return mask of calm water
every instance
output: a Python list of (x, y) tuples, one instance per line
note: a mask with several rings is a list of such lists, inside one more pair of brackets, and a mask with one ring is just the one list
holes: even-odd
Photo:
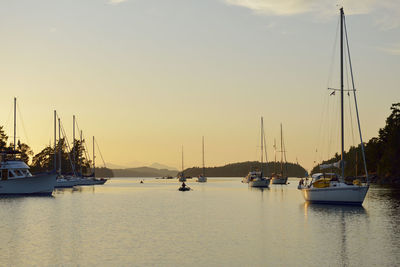
[(294, 178), (288, 186), (273, 186), (268, 190), (250, 189), (238, 179), (210, 179), (207, 184), (188, 183), (194, 190), (190, 192), (179, 192), (177, 181), (146, 179), (144, 184), (139, 184), (139, 179), (113, 179), (103, 186), (83, 187), (73, 190), (60, 190), (50, 197), (0, 198), (0, 266), (20, 265), (105, 266), (223, 266), (375, 266), (392, 266), (400, 264), (400, 191), (375, 187), (371, 188), (362, 207), (307, 205), (296, 188), (297, 182)]

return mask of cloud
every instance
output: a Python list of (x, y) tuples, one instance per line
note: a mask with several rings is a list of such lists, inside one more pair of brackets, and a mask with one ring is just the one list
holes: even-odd
[(389, 54), (392, 55), (400, 56), (400, 43), (398, 44), (394, 44), (384, 47), (379, 47), (379, 50), (384, 51), (384, 52)]
[(115, 5), (128, 1), (126, 0), (109, 0), (109, 2), (107, 3)]
[(339, 1), (325, 0), (223, 0), (226, 4), (239, 6), (247, 8), (261, 15), (267, 15), (288, 16), (307, 13), (318, 19), (326, 19), (337, 15), (339, 5), (340, 6), (344, 6), (346, 15), (361, 14), (372, 14), (376, 24), (383, 30), (389, 30), (395, 28), (400, 27), (400, 0), (344, 0)]

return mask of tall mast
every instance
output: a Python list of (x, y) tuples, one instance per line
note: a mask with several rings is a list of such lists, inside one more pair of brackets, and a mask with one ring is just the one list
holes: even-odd
[(73, 162), (74, 167), (75, 165), (75, 115), (73, 115), (73, 137), (72, 146)]
[(263, 155), (264, 151), (263, 142), (263, 117), (261, 117), (261, 130), (260, 128), (261, 134), (261, 179), (263, 176)]
[(93, 135), (93, 173), (95, 179), (95, 138)]
[[(14, 152), (16, 149), (16, 97), (14, 97), (14, 142), (13, 146), (14, 148)], [(15, 157), (16, 153), (15, 155), (14, 153), (14, 159)]]
[(203, 177), (205, 177), (205, 168), (204, 153), (204, 135), (202, 138), (202, 155), (203, 169)]
[(184, 154), (183, 149), (183, 144), (182, 146), (182, 179), (184, 176), (184, 162), (183, 158)]
[[(82, 146), (82, 129), (80, 132), (80, 146)], [(80, 173), (82, 177), (82, 164), (80, 164)], [(81, 150), (83, 151), (83, 149)], [(81, 153), (83, 154), (83, 152)]]
[(282, 129), (282, 123), (280, 124), (281, 136), (281, 175), (283, 175), (283, 150), (284, 152), (283, 148), (283, 144)]
[(340, 78), (341, 106), (341, 161), (342, 179), (344, 179), (344, 102), (344, 94), (343, 89), (344, 89), (343, 68), (343, 27), (344, 15), (343, 8), (344, 7), (340, 8), (340, 58)]
[(276, 140), (274, 137), (274, 172), (276, 175)]
[(55, 109), (54, 111), (54, 170), (57, 171), (56, 157), (57, 143), (57, 136), (56, 132), (57, 126), (56, 127), (57, 122), (57, 118), (56, 120), (57, 114)]
[(61, 161), (62, 151), (61, 136), (61, 125), (60, 118), (58, 118), (59, 134), (59, 152), (58, 150), (59, 154), (59, 175), (61, 175), (62, 167), (61, 168), (62, 159)]

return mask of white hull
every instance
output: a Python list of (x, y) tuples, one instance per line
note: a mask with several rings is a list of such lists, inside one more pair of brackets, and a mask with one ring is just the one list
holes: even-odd
[(321, 188), (300, 188), (306, 201), (313, 203), (341, 204), (346, 204), (361, 205), (363, 202), (368, 190), (369, 186), (365, 186), (347, 185), (340, 183), (341, 186)]
[(100, 185), (104, 184), (107, 180), (106, 179), (102, 179), (86, 178), (80, 178), (82, 179), (78, 179), (78, 183), (77, 184), (78, 186), (93, 185)]
[(265, 178), (259, 179), (261, 178), (257, 178), (249, 182), (249, 185), (252, 187), (269, 187), (270, 181), (270, 179), (269, 178)]
[(197, 182), (202, 183), (207, 182), (207, 177), (200, 176), (199, 178), (198, 176)]
[(279, 178), (273, 177), (272, 179), (271, 177), (272, 183), (273, 184), (287, 184), (288, 177), (283, 177)]
[(56, 174), (43, 174), (39, 175), (28, 177), (4, 180), (0, 180), (0, 194), (3, 195), (9, 194), (10, 195), (28, 195), (32, 194), (45, 195), (51, 195), (55, 186), (56, 180)]
[(78, 185), (78, 179), (57, 179), (56, 182), (55, 188), (69, 188)]

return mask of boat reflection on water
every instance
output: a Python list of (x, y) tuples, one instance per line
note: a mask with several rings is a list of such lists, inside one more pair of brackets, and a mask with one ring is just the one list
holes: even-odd
[[(331, 236), (335, 236), (338, 243), (336, 243), (336, 253), (340, 258), (342, 266), (348, 266), (351, 261), (350, 257), (351, 257), (350, 240), (349, 235), (352, 230), (354, 230), (354, 221), (366, 221), (368, 224), (368, 214), (363, 206), (341, 205), (337, 205), (315, 204), (307, 202), (300, 206), (304, 207), (305, 222), (308, 223), (313, 224), (314, 219), (322, 220), (325, 222), (317, 232), (322, 231), (329, 231)], [(315, 225), (310, 227), (314, 229)]]

